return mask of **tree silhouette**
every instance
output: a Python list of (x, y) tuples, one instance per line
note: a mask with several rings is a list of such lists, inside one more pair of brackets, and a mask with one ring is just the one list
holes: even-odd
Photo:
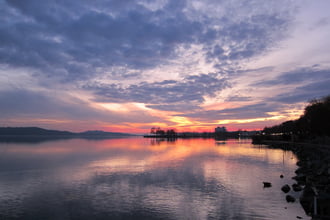
[(282, 123), (282, 124), (264, 128), (263, 132), (267, 134), (295, 135), (297, 135), (301, 138), (310, 138), (316, 136), (330, 136), (330, 95), (320, 99), (315, 99), (309, 102), (305, 109), (304, 113), (299, 119), (292, 121), (287, 121)]

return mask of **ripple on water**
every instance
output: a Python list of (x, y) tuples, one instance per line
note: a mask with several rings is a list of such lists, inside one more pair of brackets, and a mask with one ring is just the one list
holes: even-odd
[[(28, 153), (25, 159), (25, 163), (31, 163), (43, 169), (29, 169), (22, 167), (19, 172), (9, 171), (0, 173), (0, 218), (33, 218), (45, 219), (49, 218), (66, 219), (74, 218), (79, 219), (295, 219), (297, 215), (303, 216), (303, 211), (297, 202), (292, 204), (286, 204), (285, 196), (280, 190), (281, 186), (290, 179), (290, 173), (294, 171), (295, 167), (290, 159), (291, 155), (269, 149), (262, 149), (251, 147), (249, 143), (239, 144), (234, 141), (229, 141), (218, 147), (213, 140), (182, 140), (172, 143), (163, 142), (150, 146), (138, 139), (124, 139), (120, 140), (103, 140), (91, 142), (80, 140), (74, 140), (38, 145), (42, 150), (47, 144), (47, 150), (42, 155), (37, 153), (33, 155), (33, 148), (24, 149), (24, 144), (18, 148)], [(60, 158), (79, 158), (79, 167), (76, 161), (53, 159), (58, 147), (67, 149), (66, 153), (61, 152)], [(273, 187), (264, 189), (261, 181), (268, 181), (272, 182)], [(12, 157), (12, 164), (16, 163), (15, 153), (7, 156), (9, 162)], [(53, 162), (48, 166), (44, 163), (45, 158)], [(285, 174), (283, 179), (279, 178), (281, 173)], [(76, 148), (82, 145), (89, 147)], [(38, 165), (38, 160), (44, 161)]]

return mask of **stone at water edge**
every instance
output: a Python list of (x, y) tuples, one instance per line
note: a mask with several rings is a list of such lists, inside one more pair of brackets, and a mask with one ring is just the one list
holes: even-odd
[(264, 188), (269, 187), (271, 187), (273, 185), (269, 182), (263, 182)]
[(286, 201), (289, 202), (293, 202), (291, 203), (295, 202), (295, 198), (294, 197), (290, 195), (286, 195)]
[(303, 174), (297, 174), (299, 175), (293, 177), (291, 178), (295, 180), (299, 183), (297, 184), (304, 185), (306, 184), (307, 176)]
[(290, 190), (291, 189), (289, 185), (287, 184), (283, 186), (282, 186), (281, 190), (285, 193), (288, 193)]
[(302, 190), (303, 188), (299, 185), (295, 183), (295, 184), (292, 185), (292, 187), (293, 191), (297, 192)]

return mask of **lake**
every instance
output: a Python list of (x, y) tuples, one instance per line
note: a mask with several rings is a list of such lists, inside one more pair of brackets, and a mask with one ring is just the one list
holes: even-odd
[[(295, 219), (299, 216), (308, 219), (298, 201), (291, 203), (285, 202), (285, 194), (279, 189), (285, 184), (292, 184), (297, 159), (292, 152), (252, 145), (250, 139), (217, 141), (213, 139), (179, 139), (175, 141), (160, 140), (136, 137), (118, 139), (96, 140), (73, 139), (24, 143), (0, 142), (0, 219), (30, 219), (36, 220), (57, 219), (61, 220), (72, 219), (249, 219)], [(271, 182), (273, 187), (263, 188), (263, 181)], [(299, 199), (299, 194), (291, 192), (290, 194)], [(285, 178), (279, 178), (282, 173)]]

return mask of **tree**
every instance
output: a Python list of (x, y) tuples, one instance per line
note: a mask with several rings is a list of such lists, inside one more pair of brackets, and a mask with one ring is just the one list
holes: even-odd
[(305, 109), (304, 113), (299, 119), (292, 121), (287, 121), (282, 123), (282, 124), (264, 128), (263, 132), (267, 134), (293, 134), (298, 135), (304, 138), (308, 137), (310, 138), (313, 136), (330, 136), (330, 95), (320, 99), (315, 99), (309, 102)]
[(306, 126), (307, 126), (306, 129), (310, 130), (311, 133), (315, 135), (329, 135), (330, 137), (330, 95), (321, 99), (312, 100), (310, 103), (305, 109), (304, 115), (302, 116)]
[(170, 129), (166, 131), (166, 135), (169, 137), (173, 137), (177, 136), (177, 134), (174, 129)]
[(165, 131), (159, 128), (156, 130), (156, 135), (161, 136), (165, 135)]

